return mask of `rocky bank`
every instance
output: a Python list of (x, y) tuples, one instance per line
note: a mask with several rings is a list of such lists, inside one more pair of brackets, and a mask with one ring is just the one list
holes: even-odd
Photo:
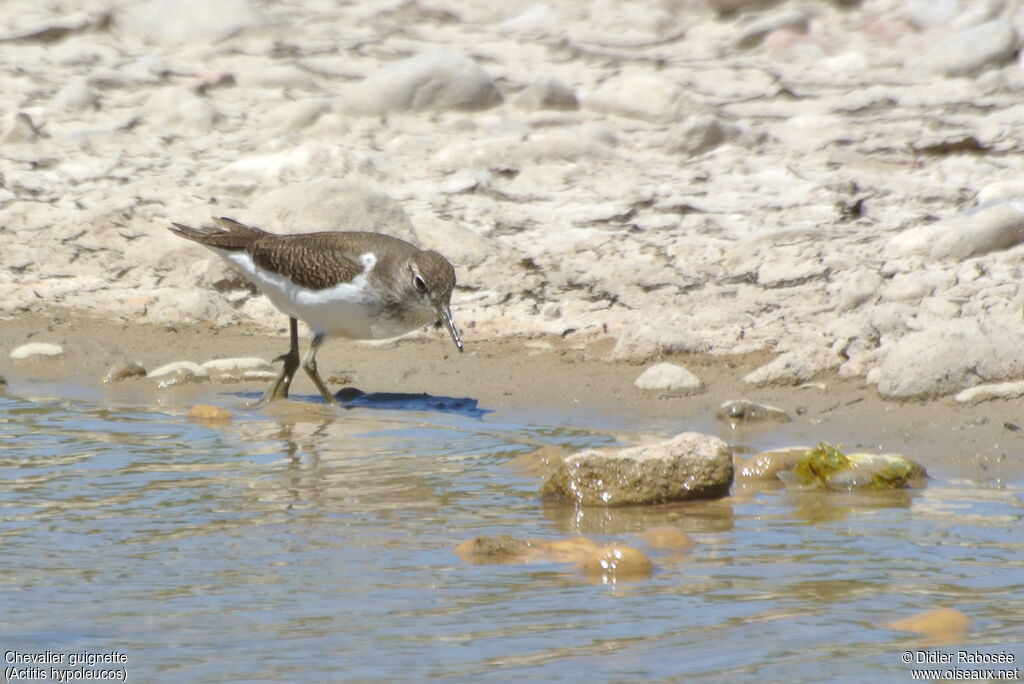
[(1024, 183), (1020, 175), (1024, 74), (1018, 52), (1024, 25), (1022, 3), (1000, 0), (773, 2), (765, 0), (521, 1), (415, 0), (353, 3), (232, 0), (206, 4), (167, 0), (44, 3), (8, 0), (0, 8), (0, 308), (4, 315), (59, 306), (148, 321), (252, 321), (278, 329), (284, 318), (209, 254), (167, 232), (169, 222), (200, 223), (224, 214), (274, 230), (359, 229), (386, 231), (434, 247), (455, 261), (461, 283), (452, 305), (468, 339), (553, 334), (585, 345), (598, 338), (616, 339), (612, 357), (646, 363), (672, 351), (736, 354), (769, 349), (776, 358), (746, 378), (753, 385), (801, 383), (825, 371), (868, 380), (886, 397), (930, 397), (1024, 376), (1022, 261), (1024, 257)]

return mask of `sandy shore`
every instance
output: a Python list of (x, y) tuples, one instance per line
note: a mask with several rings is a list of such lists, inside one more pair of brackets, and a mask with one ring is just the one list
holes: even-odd
[[(822, 375), (813, 388), (751, 389), (741, 378), (765, 360), (756, 354), (743, 357), (688, 355), (671, 359), (696, 370), (707, 389), (698, 395), (669, 397), (633, 386), (643, 366), (606, 360), (609, 343), (582, 345), (558, 338), (539, 340), (479, 340), (467, 336), (467, 352), (460, 355), (440, 332), (432, 336), (377, 345), (338, 342), (325, 345), (319, 366), (324, 377), (349, 377), (351, 385), (368, 392), (425, 392), (437, 396), (472, 397), (502, 420), (613, 431), (628, 443), (649, 435), (663, 436), (694, 429), (720, 435), (741, 452), (824, 440), (858, 450), (902, 452), (922, 462), (937, 478), (967, 478), (988, 484), (1023, 477), (1024, 430), (1017, 405), (1010, 402), (991, 402), (969, 408), (948, 398), (929, 402), (895, 402), (883, 400), (861, 380)], [(24, 314), (4, 319), (0, 328), (0, 373), (8, 379), (8, 393), (81, 394), (131, 401), (178, 411), (201, 401), (236, 409), (248, 402), (234, 393), (263, 391), (266, 381), (227, 384), (213, 381), (158, 390), (156, 381), (139, 377), (105, 385), (100, 381), (109, 367), (129, 359), (150, 369), (183, 359), (202, 363), (215, 358), (259, 356), (270, 360), (287, 346), (286, 335), (243, 324), (217, 327), (206, 323), (168, 326), (109, 320), (56, 310), (46, 315)], [(781, 407), (794, 419), (791, 423), (732, 428), (714, 417), (722, 402), (740, 397)], [(62, 344), (64, 354), (16, 361), (7, 358), (10, 350), (29, 341)], [(300, 373), (292, 393), (315, 402), (315, 389)]]

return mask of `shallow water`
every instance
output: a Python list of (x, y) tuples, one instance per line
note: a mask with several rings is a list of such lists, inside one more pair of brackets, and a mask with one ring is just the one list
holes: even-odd
[[(1024, 590), (1021, 483), (932, 480), (923, 490), (870, 494), (799, 493), (776, 489), (738, 494), (725, 501), (624, 510), (578, 510), (537, 501), (538, 481), (507, 463), (545, 443), (577, 449), (613, 442), (613, 435), (549, 417), (545, 422), (492, 412), (479, 417), (443, 413), (358, 409), (334, 413), (313, 405), (285, 405), (241, 411), (242, 400), (227, 394), (215, 398), (235, 411), (232, 421), (217, 425), (190, 423), (180, 407), (163, 409), (82, 394), (69, 399), (16, 387), (0, 397), (0, 538), (3, 542), (0, 582), (5, 612), (0, 639), (4, 652), (125, 653), (124, 669), (131, 682), (522, 680), (569, 682), (730, 680), (748, 676), (767, 681), (910, 681), (901, 653), (930, 648), (918, 638), (881, 627), (888, 620), (946, 604), (963, 611), (974, 621), (966, 639), (936, 648), (949, 654), (961, 647), (1024, 657), (1020, 606)], [(587, 583), (571, 566), (553, 563), (472, 566), (455, 558), (454, 545), (483, 533), (554, 539), (580, 534), (639, 545), (635, 533), (666, 523), (687, 531), (697, 544), (681, 555), (650, 550), (656, 569), (650, 579), (618, 584)]]

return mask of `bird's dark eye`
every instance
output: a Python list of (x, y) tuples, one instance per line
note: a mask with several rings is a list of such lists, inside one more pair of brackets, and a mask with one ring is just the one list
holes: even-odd
[(416, 289), (422, 292), (426, 292), (426, 285), (424, 281), (421, 277), (417, 275), (418, 276), (414, 276), (413, 283)]

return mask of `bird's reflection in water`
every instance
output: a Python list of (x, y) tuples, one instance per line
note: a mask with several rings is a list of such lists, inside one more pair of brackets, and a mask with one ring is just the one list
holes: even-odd
[(420, 417), (364, 411), (341, 411), (320, 401), (318, 396), (309, 401), (277, 401), (261, 408), (272, 421), (263, 422), (259, 429), (262, 434), (254, 436), (283, 455), (278, 468), (261, 478), (262, 498), (284, 504), (289, 511), (315, 510), (321, 513), (351, 512), (355, 513), (439, 506), (444, 482), (437, 481), (422, 461), (437, 457), (436, 448), (424, 451), (422, 438), (410, 439), (410, 434), (435, 429), (441, 434), (452, 429), (427, 423)]

